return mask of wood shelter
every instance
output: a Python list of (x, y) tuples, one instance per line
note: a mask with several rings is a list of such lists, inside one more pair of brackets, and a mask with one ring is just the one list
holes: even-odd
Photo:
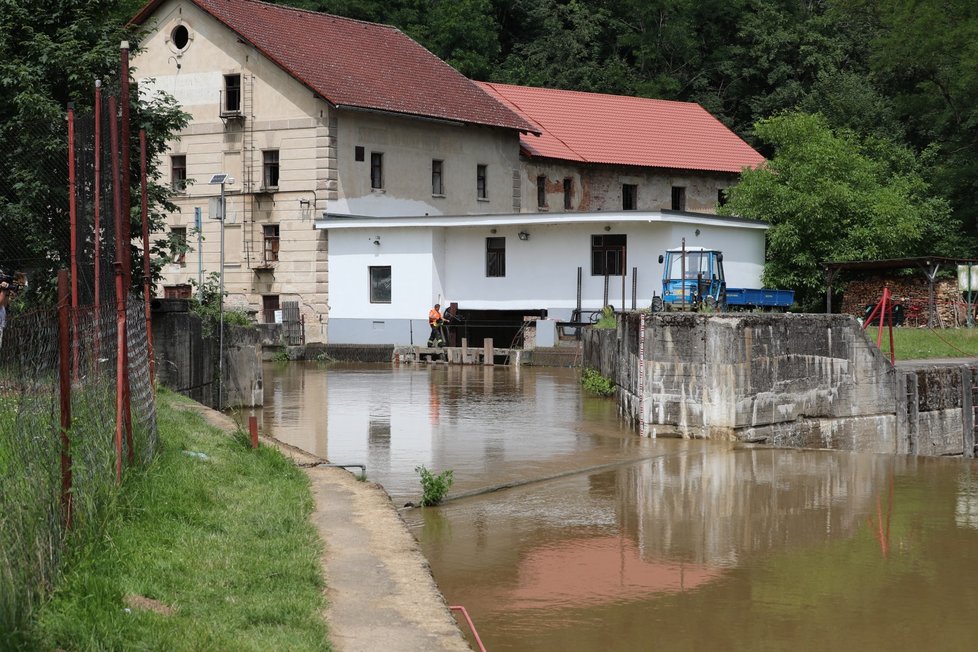
[(935, 281), (941, 267), (949, 265), (978, 265), (978, 260), (964, 258), (936, 257), (919, 257), (858, 261), (822, 262), (826, 284), (826, 313), (832, 313), (832, 285), (838, 273), (843, 270), (864, 271), (875, 271), (901, 269), (920, 269), (925, 275), (928, 281), (928, 326), (932, 327), (936, 326), (936, 314)]

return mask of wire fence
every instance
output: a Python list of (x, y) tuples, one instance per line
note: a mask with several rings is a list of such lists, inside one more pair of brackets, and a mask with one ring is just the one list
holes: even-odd
[(39, 151), (34, 161), (0, 160), (0, 278), (10, 280), (0, 303), (0, 485), (0, 649), (26, 646), (31, 617), (40, 600), (52, 589), (68, 549), (95, 540), (120, 490), (123, 470), (145, 467), (158, 447), (147, 304), (141, 295), (138, 269), (132, 282), (131, 247), (118, 244), (132, 242), (128, 227), (138, 223), (139, 211), (130, 211), (128, 167), (138, 171), (131, 178), (139, 183), (139, 166), (127, 163), (133, 149), (122, 136), (127, 131), (115, 98), (98, 98), (95, 109), (80, 117), (68, 110), (64, 121), (39, 121), (21, 136)]

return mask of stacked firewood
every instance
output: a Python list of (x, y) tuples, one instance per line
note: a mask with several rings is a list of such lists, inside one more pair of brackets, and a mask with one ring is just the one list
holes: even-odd
[[(876, 305), (881, 299), (884, 287), (888, 287), (893, 301), (903, 306), (904, 326), (928, 326), (928, 281), (922, 277), (882, 277), (878, 276), (850, 281), (845, 288), (841, 311), (859, 317), (865, 317), (867, 306)], [(966, 299), (958, 289), (956, 278), (942, 278), (935, 281), (936, 318), (938, 327), (955, 327), (967, 325), (967, 308)], [(977, 288), (972, 301), (978, 301), (978, 290)]]

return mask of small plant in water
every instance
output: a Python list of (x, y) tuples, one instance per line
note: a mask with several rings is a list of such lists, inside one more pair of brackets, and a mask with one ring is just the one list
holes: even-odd
[(453, 470), (446, 470), (436, 476), (423, 465), (415, 467), (415, 471), (419, 474), (423, 493), (421, 501), (421, 506), (433, 506), (442, 502), (453, 482)]
[(283, 348), (275, 352), (272, 357), (273, 361), (281, 363), (288, 362), (290, 361), (290, 359), (287, 351)]
[(581, 375), (581, 382), (585, 390), (591, 393), (603, 396), (610, 396), (614, 394), (615, 390), (614, 383), (600, 374), (599, 372), (591, 368), (583, 368)]

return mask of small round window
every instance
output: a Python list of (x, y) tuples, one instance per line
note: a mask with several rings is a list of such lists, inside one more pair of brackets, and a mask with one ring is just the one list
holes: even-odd
[(189, 42), (190, 38), (189, 32), (186, 26), (181, 24), (174, 28), (171, 33), (171, 39), (173, 44), (177, 49), (182, 50), (186, 48)]

